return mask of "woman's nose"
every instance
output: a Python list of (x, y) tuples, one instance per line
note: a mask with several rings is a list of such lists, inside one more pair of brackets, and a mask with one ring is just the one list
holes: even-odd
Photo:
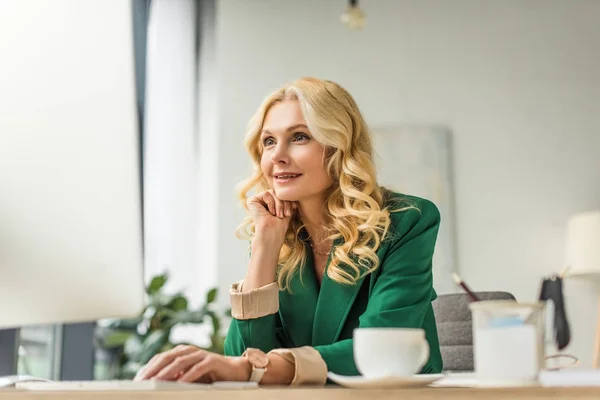
[(285, 164), (289, 162), (289, 158), (287, 150), (285, 147), (285, 144), (277, 144), (272, 154), (272, 160), (273, 164), (285, 163), (283, 164)]

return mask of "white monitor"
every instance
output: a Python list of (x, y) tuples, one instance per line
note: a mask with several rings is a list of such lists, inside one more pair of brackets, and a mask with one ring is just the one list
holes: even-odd
[(143, 259), (138, 127), (136, 115), (131, 6), (130, 2), (80, 1), (18, 1), (0, 2), (0, 329), (35, 324), (91, 321), (107, 317), (124, 317), (139, 313), (144, 305)]

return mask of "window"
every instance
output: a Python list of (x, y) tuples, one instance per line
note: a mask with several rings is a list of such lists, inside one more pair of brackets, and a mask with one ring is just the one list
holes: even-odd
[(51, 379), (58, 379), (58, 365), (60, 350), (60, 327), (55, 325), (45, 325), (43, 326), (37, 326), (25, 327), (21, 329), (18, 342), (18, 355), (17, 374), (31, 375), (42, 378)]

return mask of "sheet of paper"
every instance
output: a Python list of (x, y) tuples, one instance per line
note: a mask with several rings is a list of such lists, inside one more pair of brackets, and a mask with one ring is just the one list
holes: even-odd
[(600, 370), (592, 369), (573, 369), (569, 370), (549, 371), (542, 371), (539, 378), (542, 386), (551, 387), (587, 387), (593, 386), (596, 387), (600, 387)]
[(431, 387), (476, 387), (476, 379), (474, 373), (468, 372), (470, 373), (450, 373), (446, 374), (443, 378), (430, 384)]

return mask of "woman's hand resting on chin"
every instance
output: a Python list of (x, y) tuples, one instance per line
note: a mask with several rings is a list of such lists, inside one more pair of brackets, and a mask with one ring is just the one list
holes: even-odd
[(247, 199), (246, 205), (253, 219), (254, 227), (254, 236), (252, 240), (251, 257), (247, 274), (244, 280), (242, 291), (247, 292), (272, 283), (276, 280), (276, 273), (280, 253), (290, 221), (298, 206), (296, 202), (283, 201), (278, 198), (273, 190), (267, 190)]
[(255, 230), (255, 239), (270, 245), (277, 247), (277, 253), (283, 244), (286, 232), (288, 228), (291, 218), (298, 208), (297, 202), (283, 201), (278, 198), (273, 189), (260, 193), (247, 199), (246, 204), (251, 215), (253, 217)]
[(138, 372), (134, 379), (136, 381), (153, 379), (157, 380), (204, 383), (212, 383), (218, 381), (248, 381), (252, 370), (248, 361), (242, 357), (229, 357), (209, 352), (193, 346), (179, 345), (173, 349), (156, 355)]

